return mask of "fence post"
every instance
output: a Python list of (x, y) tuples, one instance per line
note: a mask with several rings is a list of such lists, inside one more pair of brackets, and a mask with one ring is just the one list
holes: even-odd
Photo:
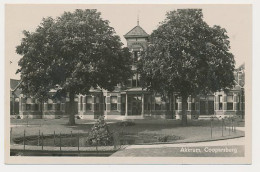
[(116, 146), (117, 142), (116, 144), (117, 139), (116, 141), (117, 137), (116, 139), (116, 133), (114, 131), (113, 136), (114, 148), (114, 150), (116, 150)]
[(72, 131), (71, 132), (71, 137), (70, 142), (70, 146), (74, 145), (73, 144)]
[(55, 130), (54, 132), (54, 148), (55, 146)]
[(61, 150), (61, 132), (60, 134), (60, 152)]
[(233, 131), (234, 133), (235, 131), (235, 121), (236, 120), (232, 119)]
[(42, 133), (42, 151), (43, 149), (43, 131)]
[(231, 132), (233, 132), (233, 119), (231, 119)]
[(234, 122), (234, 131), (236, 134), (236, 126), (237, 122)]
[(79, 150), (80, 145), (79, 138), (79, 131), (78, 133), (78, 152)]
[(212, 137), (212, 129), (213, 125), (212, 127), (213, 123), (212, 125), (213, 119), (211, 116), (211, 124), (210, 122), (211, 128), (211, 139)]
[(24, 135), (23, 139), (24, 151), (25, 149), (25, 128), (24, 130)]
[(225, 132), (226, 130), (226, 123), (224, 119)]
[(28, 114), (27, 116), (27, 128), (28, 126)]
[(231, 125), (231, 120), (229, 118), (229, 136), (230, 134), (231, 127), (232, 123)]
[(39, 129), (38, 141), (38, 146), (40, 146), (40, 131)]
[(224, 119), (222, 117), (222, 138), (223, 136), (223, 131)]
[(98, 140), (96, 138), (96, 151), (98, 151)]

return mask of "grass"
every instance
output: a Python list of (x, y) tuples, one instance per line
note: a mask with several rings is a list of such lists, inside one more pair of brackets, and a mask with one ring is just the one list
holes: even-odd
[[(128, 126), (124, 126), (117, 124), (121, 121), (113, 120), (105, 120), (108, 124), (110, 131), (113, 132), (124, 133), (124, 135), (135, 135), (140, 137), (147, 136), (151, 135), (160, 137), (167, 136), (175, 136), (181, 138), (173, 142), (192, 142), (214, 140), (244, 136), (244, 131), (237, 130), (236, 132), (230, 132), (228, 128), (224, 129), (223, 127), (223, 137), (222, 134), (222, 122), (219, 120), (214, 120), (212, 123), (212, 138), (211, 134), (210, 120), (196, 120), (187, 122), (189, 126), (183, 127), (180, 120), (168, 120), (158, 119), (154, 120), (150, 119), (145, 120), (133, 120), (134, 125)], [(71, 126), (67, 125), (69, 119), (63, 118), (61, 119), (19, 119), (11, 119), (12, 134), (12, 138), (16, 138), (24, 136), (24, 130), (26, 135), (27, 136), (39, 135), (39, 132), (45, 135), (51, 135), (55, 132), (56, 134), (60, 134), (81, 133), (86, 133), (90, 131), (92, 127), (96, 120), (88, 120), (76, 119), (76, 126)], [(237, 122), (235, 126), (243, 126), (243, 122)]]

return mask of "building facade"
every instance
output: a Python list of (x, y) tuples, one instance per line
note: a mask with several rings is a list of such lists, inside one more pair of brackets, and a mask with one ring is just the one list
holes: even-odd
[[(132, 69), (135, 73), (125, 86), (117, 85), (112, 93), (107, 91), (108, 90), (95, 89), (90, 90), (90, 95), (78, 95), (75, 98), (75, 104), (77, 104), (77, 113), (76, 117), (80, 119), (95, 119), (102, 115), (104, 115), (106, 119), (144, 119), (151, 118), (174, 119), (182, 119), (182, 103), (181, 98), (176, 93), (164, 99), (159, 95), (148, 91), (140, 87), (140, 78), (137, 71), (136, 64), (140, 57), (140, 52), (146, 50), (149, 36), (138, 24), (124, 36), (127, 42), (127, 46), (130, 50), (132, 54)], [(234, 71), (236, 86), (227, 93), (223, 92), (217, 92), (210, 95), (200, 95), (188, 98), (188, 105), (187, 114), (189, 119), (207, 118), (213, 115), (220, 118), (227, 116), (231, 116), (235, 115), (243, 118), (244, 114), (244, 65), (243, 65)], [(17, 117), (22, 118), (26, 117), (31, 118), (56, 118), (67, 117), (68, 105), (67, 107), (68, 97), (61, 100), (53, 100), (49, 99), (47, 102), (41, 103), (35, 99), (26, 97), (20, 94), (19, 97), (19, 114), (11, 114), (12, 117)]]

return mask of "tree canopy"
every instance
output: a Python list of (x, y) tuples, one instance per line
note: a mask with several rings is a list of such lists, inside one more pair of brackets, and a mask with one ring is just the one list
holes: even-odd
[(47, 99), (49, 91), (59, 85), (61, 92), (70, 93), (72, 96), (76, 94), (88, 94), (90, 89), (98, 87), (112, 91), (118, 83), (124, 83), (132, 75), (131, 68), (130, 53), (127, 48), (122, 48), (122, 44), (119, 37), (115, 33), (114, 29), (109, 26), (109, 21), (105, 20), (101, 18), (101, 13), (94, 10), (78, 10), (71, 12), (66, 12), (56, 19), (49, 17), (43, 19), (41, 23), (34, 32), (23, 31), (24, 35), (20, 45), (16, 47), (16, 52), (23, 56), (18, 63), (20, 67), (16, 73), (21, 73), (21, 88), (26, 95), (31, 95), (37, 98)]
[(144, 53), (139, 64), (139, 70), (144, 87), (162, 94), (166, 95), (174, 93), (178, 93), (184, 99), (183, 104), (187, 103), (187, 97), (190, 95), (207, 94), (221, 90), (225, 90), (232, 87), (234, 83), (234, 76), (233, 74), (235, 61), (233, 55), (229, 52), (230, 44), (226, 30), (218, 26), (209, 26), (203, 19), (203, 14), (201, 9), (178, 9), (180, 10), (171, 11), (166, 14), (166, 19), (161, 23), (157, 29), (153, 31), (150, 37), (150, 42), (148, 48)]

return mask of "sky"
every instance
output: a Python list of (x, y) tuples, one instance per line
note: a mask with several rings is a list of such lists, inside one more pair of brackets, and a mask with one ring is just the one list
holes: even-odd
[(14, 74), (18, 68), (18, 62), (21, 56), (15, 53), (15, 47), (20, 44), (23, 37), (22, 30), (34, 31), (44, 17), (50, 16), (54, 18), (58, 17), (65, 11), (70, 11), (72, 12), (76, 9), (97, 9), (101, 14), (102, 18), (110, 21), (110, 26), (112, 26), (120, 37), (122, 42), (126, 47), (126, 42), (123, 36), (125, 34), (137, 25), (137, 17), (139, 13), (139, 22), (141, 27), (149, 34), (158, 27), (159, 23), (165, 19), (165, 12), (182, 8), (202, 8), (204, 19), (210, 26), (218, 25), (226, 29), (230, 40), (231, 50), (235, 58), (237, 67), (246, 61), (246, 59), (251, 57), (252, 53), (252, 26), (251, 5), (175, 5), (171, 4), (161, 5), (150, 5), (146, 4), (134, 5), (89, 5), (83, 4), (74, 5), (70, 4), (66, 5), (56, 5), (52, 4), (48, 5), (42, 5), (37, 4), (33, 5), (6, 5), (5, 12), (5, 43), (6, 47), (5, 51), (6, 59), (12, 63), (8, 63), (7, 69), (9, 72), (9, 77), (15, 79), (19, 79), (19, 75)]

